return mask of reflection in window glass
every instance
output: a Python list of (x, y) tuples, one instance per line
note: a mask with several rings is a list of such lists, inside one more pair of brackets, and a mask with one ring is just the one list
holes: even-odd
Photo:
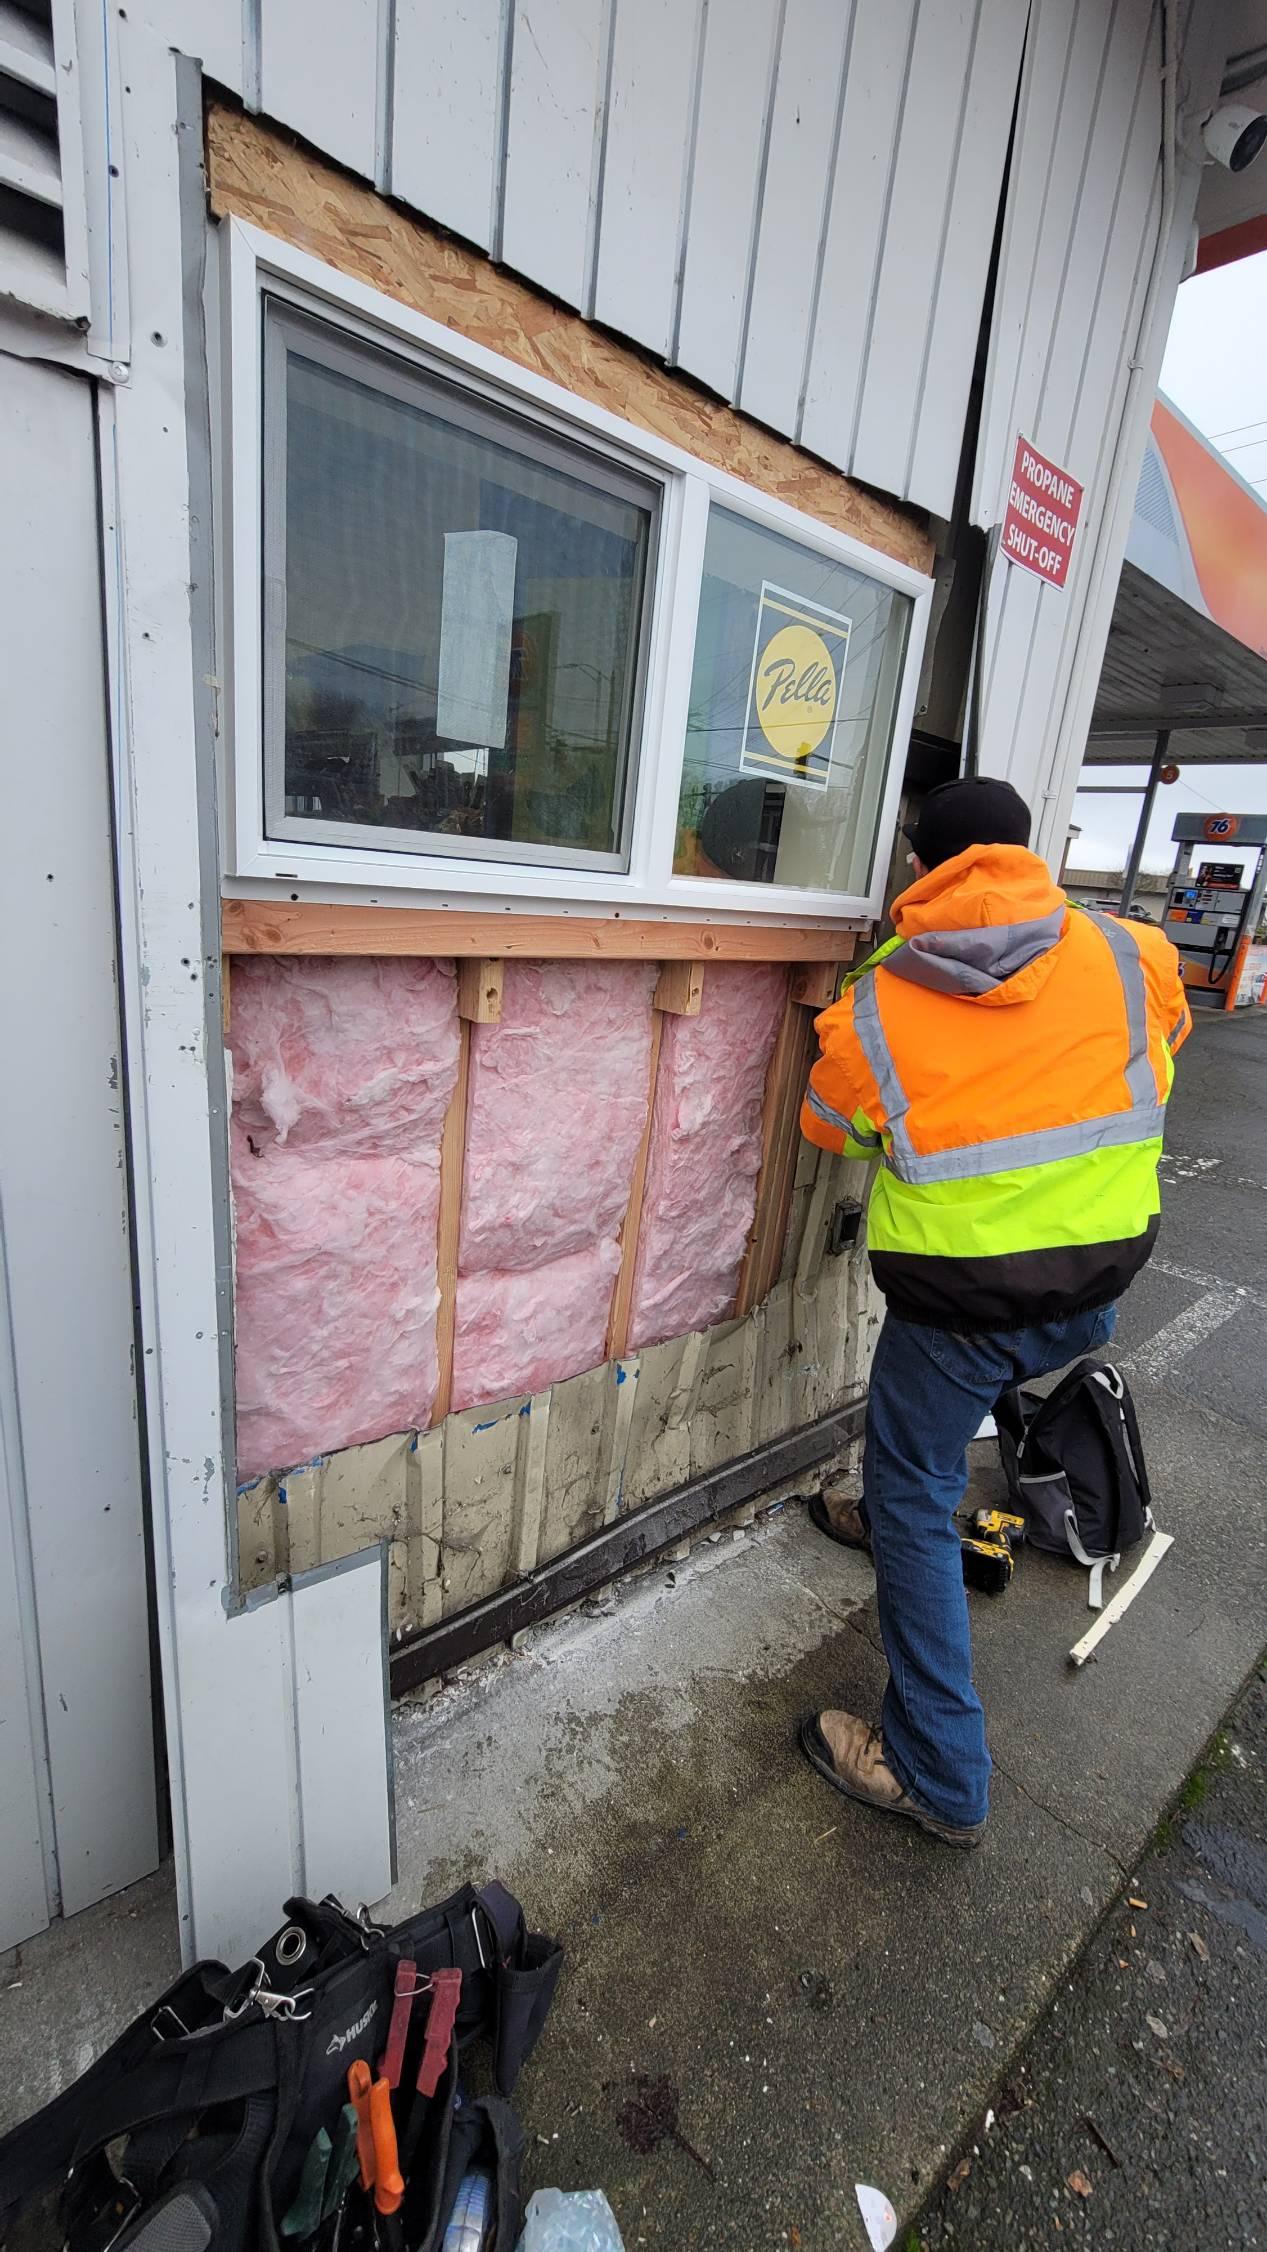
[(273, 832), (506, 858), (609, 861), (621, 855), (631, 746), (635, 728), (656, 488), (438, 381), (325, 337), (307, 325), (275, 319), (269, 365), (274, 433), (284, 414), (284, 472), (265, 477), (273, 578), (285, 581), (284, 634), (267, 635), (269, 820)]
[(674, 859), (674, 873), (859, 895), (867, 892), (912, 602), (845, 564), (714, 506), (709, 519)]

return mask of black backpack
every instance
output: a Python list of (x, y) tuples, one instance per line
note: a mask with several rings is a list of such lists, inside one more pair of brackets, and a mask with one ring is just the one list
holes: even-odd
[(1104, 1569), (1116, 1571), (1122, 1554), (1138, 1543), (1153, 1524), (1152, 1501), (1135, 1409), (1122, 1372), (1112, 1365), (1085, 1357), (1047, 1397), (1021, 1386), (1004, 1393), (995, 1409), (1001, 1457), (1014, 1510), (1025, 1518), (1027, 1538), (1036, 1548), (1071, 1557), (1090, 1572), (1089, 1606), (1102, 1608)]
[[(390, 1930), (348, 1913), (336, 1899), (287, 1901), (284, 1924), (240, 1970), (199, 1962), (124, 2031), (78, 2082), (0, 2141), (0, 2223), (39, 2194), (60, 2188), (60, 2243), (70, 2252), (306, 2252), (377, 2252), (380, 2244), (427, 2252), (437, 2247), (465, 2170), (478, 2166), (491, 2178), (490, 2252), (512, 2252), (521, 2224), (519, 2169), (523, 2138), (507, 2100), (542, 2028), (562, 1962), (555, 1942), (528, 1932), (518, 1902), (498, 1883), (463, 1890)], [(404, 2193), (398, 2215), (384, 2228), (352, 2172), (324, 2206), (325, 2174), (304, 2219), (305, 2174), (337, 2136), (348, 2158), (348, 2068), (360, 2057), (389, 2081)], [(459, 2063), (470, 2043), (487, 2042), (489, 2093), (476, 2095)], [(440, 1995), (448, 2002), (425, 2056)]]

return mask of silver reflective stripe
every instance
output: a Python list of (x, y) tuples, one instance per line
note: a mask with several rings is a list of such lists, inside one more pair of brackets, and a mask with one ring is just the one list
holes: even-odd
[(854, 987), (853, 1027), (875, 1079), (886, 1114), (885, 1125), (891, 1140), (891, 1153), (885, 1161), (900, 1174), (904, 1163), (917, 1160), (905, 1121), (909, 1105), (880, 1021), (877, 990), (877, 972), (871, 972)]
[(1129, 1049), (1124, 1075), (1132, 1107), (1100, 1117), (966, 1145), (922, 1156), (914, 1149), (906, 1122), (909, 1104), (880, 1020), (876, 972), (863, 977), (855, 988), (853, 1027), (879, 1089), (891, 1142), (884, 1164), (901, 1180), (911, 1185), (988, 1176), (1160, 1138), (1165, 1119), (1149, 1057), (1146, 992), (1140, 950), (1130, 930), (1112, 919), (1087, 912), (1107, 941), (1121, 981), (1126, 1006)]
[(1098, 1118), (962, 1146), (930, 1155), (914, 1155), (892, 1168), (900, 1177), (911, 1184), (979, 1177), (1089, 1154), (1097, 1149), (1127, 1145), (1162, 1137), (1165, 1109), (1154, 1101), (1151, 1106), (1123, 1111)]
[(1087, 918), (1100, 930), (1110, 948), (1121, 979), (1126, 1005), (1130, 1051), (1125, 1069), (1125, 1079), (1132, 1103), (1137, 1106), (1156, 1103), (1156, 1083), (1148, 1052), (1147, 1002), (1143, 967), (1137, 942), (1125, 923), (1089, 911)]
[(853, 1135), (854, 1131), (848, 1119), (838, 1112), (824, 1101), (811, 1084), (807, 1088), (805, 1100), (812, 1113), (826, 1124), (849, 1135)]
[(1188, 1014), (1186, 1004), (1184, 1012), (1176, 1021), (1167, 1036), (1167, 1044), (1173, 1049), (1184, 1030)]

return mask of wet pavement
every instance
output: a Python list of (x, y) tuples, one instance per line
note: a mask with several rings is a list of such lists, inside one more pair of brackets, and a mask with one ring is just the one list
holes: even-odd
[(909, 2252), (1023, 2252), (1060, 2243), (1150, 2252), (1246, 2252), (1267, 2245), (1267, 1674), (1260, 1674), (1219, 1736), (1127, 1888), (996, 2094), (988, 2132), (983, 2121), (932, 2210), (917, 2224)]

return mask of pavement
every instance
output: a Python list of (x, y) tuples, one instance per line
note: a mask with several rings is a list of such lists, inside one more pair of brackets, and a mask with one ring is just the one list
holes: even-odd
[[(1126, 1300), (1118, 1339), (1139, 1404), (1159, 1518), (1177, 1545), (1093, 1665), (1075, 1675), (1066, 1652), (1088, 1623), (1085, 1574), (1030, 1553), (1005, 1599), (973, 1598), (976, 1663), (997, 1768), (990, 1828), (979, 1853), (954, 1855), (911, 1828), (846, 1804), (814, 1775), (794, 1747), (803, 1712), (830, 1702), (875, 1714), (883, 1685), (868, 1566), (818, 1537), (793, 1502), (621, 1588), (607, 1606), (555, 1624), (396, 1717), (400, 1881), (386, 1911), (399, 1915), (467, 1876), (496, 1872), (522, 1896), (532, 1921), (564, 1938), (569, 1963), (544, 2040), (520, 2087), (531, 2182), (606, 2188), (628, 2250), (841, 2252), (866, 2243), (854, 2185), (878, 2185), (908, 2226), (946, 2174), (1105, 1918), (1260, 1657), (1267, 1611), (1267, 1405), (1262, 1338), (1267, 1296), (1267, 1011), (1201, 1021), (1179, 1065), (1160, 1253)], [(0, 2071), (0, 2103), (25, 2109), (167, 1976), (171, 1903), (154, 1887), (90, 1913), (29, 1947), (0, 1997), (0, 2067), (25, 2059), (26, 2084)], [(999, 1484), (991, 1448), (979, 1448), (974, 1481), (983, 1499)], [(1014, 2239), (980, 2232), (953, 2240), (984, 2248)], [(1130, 2231), (1096, 2242), (1165, 2243)]]
[(1149, 2252), (1254, 2252), (1267, 2242), (1267, 1676), (1258, 1673), (1112, 1911), (1006, 2076), (949, 2181), (912, 2231), (911, 2252), (1029, 2252), (1061, 2243)]

